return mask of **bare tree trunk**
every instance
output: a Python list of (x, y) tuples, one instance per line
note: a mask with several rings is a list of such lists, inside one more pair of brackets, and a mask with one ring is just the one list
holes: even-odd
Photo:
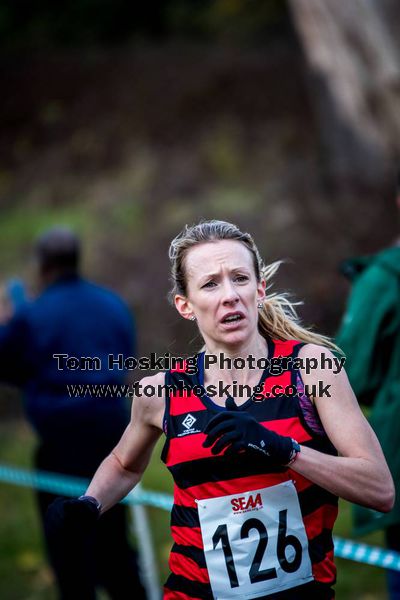
[(396, 11), (400, 20), (400, 8), (381, 0), (289, 0), (294, 21), (311, 71), (313, 84), (312, 91), (321, 127), (321, 133), (332, 175), (340, 180), (356, 183), (380, 184), (385, 176), (390, 163), (400, 152), (400, 63), (399, 48), (393, 34), (394, 28), (390, 20)]

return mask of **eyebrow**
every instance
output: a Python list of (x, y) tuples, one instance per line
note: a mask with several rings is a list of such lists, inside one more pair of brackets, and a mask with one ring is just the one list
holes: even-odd
[[(205, 274), (200, 277), (201, 280), (209, 278), (215, 278), (220, 276), (220, 273), (218, 272), (214, 273), (211, 273)], [(247, 267), (242, 266), (240, 267), (235, 267), (229, 271), (233, 272), (245, 271), (249, 271), (251, 270)]]

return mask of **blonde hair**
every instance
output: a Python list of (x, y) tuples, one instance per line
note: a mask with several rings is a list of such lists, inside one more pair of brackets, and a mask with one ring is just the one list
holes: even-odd
[(313, 332), (301, 325), (295, 307), (302, 302), (292, 302), (286, 293), (267, 293), (272, 285), (272, 279), (283, 261), (278, 261), (265, 266), (252, 236), (248, 232), (243, 232), (235, 225), (228, 222), (215, 220), (201, 222), (192, 226), (186, 225), (180, 234), (172, 240), (169, 250), (169, 257), (171, 264), (171, 278), (173, 286), (170, 292), (170, 301), (177, 294), (187, 296), (187, 284), (185, 266), (185, 259), (190, 248), (202, 243), (214, 242), (224, 240), (234, 240), (243, 243), (251, 253), (257, 281), (266, 281), (266, 294), (263, 300), (263, 308), (259, 310), (258, 328), (264, 338), (283, 340), (295, 339), (296, 340), (326, 346), (336, 351), (340, 349), (327, 337)]

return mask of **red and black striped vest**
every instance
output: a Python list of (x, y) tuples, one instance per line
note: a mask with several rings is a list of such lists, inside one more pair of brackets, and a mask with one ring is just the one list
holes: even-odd
[[(297, 492), (304, 525), (308, 540), (308, 546), (314, 581), (285, 591), (266, 596), (267, 600), (315, 598), (328, 599), (335, 597), (331, 586), (335, 581), (336, 571), (333, 559), (332, 529), (337, 515), (338, 498), (287, 467), (266, 468), (265, 457), (259, 459), (239, 454), (232, 458), (212, 454), (210, 449), (202, 446), (206, 437), (203, 430), (209, 420), (219, 411), (225, 409), (218, 406), (205, 396), (200, 397), (191, 391), (187, 393), (167, 394), (164, 427), (166, 440), (161, 457), (174, 477), (174, 503), (171, 515), (171, 531), (174, 542), (171, 552), (169, 564), (171, 572), (164, 589), (164, 597), (168, 600), (213, 599), (205, 559), (196, 500), (205, 499), (242, 493), (267, 487), (292, 480)], [(261, 402), (250, 399), (240, 406), (266, 427), (280, 434), (293, 437), (302, 445), (333, 455), (336, 451), (321, 428), (317, 433), (315, 427), (310, 426), (299, 396), (270, 396)], [(274, 385), (299, 385), (299, 372), (290, 366), (282, 374), (273, 376), (266, 368), (260, 380), (264, 395), (271, 391)], [(198, 357), (199, 373), (193, 376), (181, 371), (170, 371), (166, 373), (166, 384), (180, 386), (184, 381), (185, 389), (191, 389), (202, 384), (202, 362), (205, 356), (202, 352)], [(299, 350), (304, 344), (296, 341), (268, 341), (269, 357), (296, 357)]]

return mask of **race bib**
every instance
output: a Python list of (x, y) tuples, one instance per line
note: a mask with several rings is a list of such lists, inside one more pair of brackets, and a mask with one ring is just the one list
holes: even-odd
[(198, 509), (207, 567), (214, 598), (220, 600), (229, 600), (239, 597), (254, 598), (294, 587), (305, 583), (313, 579), (307, 539), (296, 490), (291, 480), (274, 486), (242, 493), (197, 501)]

